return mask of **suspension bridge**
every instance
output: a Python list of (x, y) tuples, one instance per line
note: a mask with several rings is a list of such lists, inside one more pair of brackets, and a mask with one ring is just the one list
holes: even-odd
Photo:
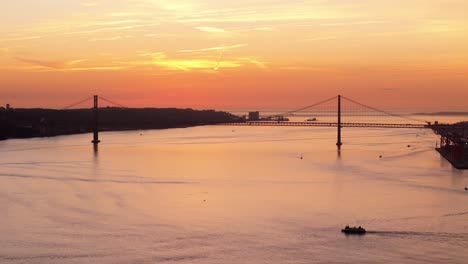
[(93, 138), (91, 142), (92, 143), (93, 143), (95, 147), (100, 143), (99, 136), (99, 99), (103, 100), (105, 102), (113, 106), (116, 106), (122, 108), (128, 108), (123, 105), (115, 102), (104, 97), (96, 95), (95, 95), (83, 99), (79, 101), (66, 106), (60, 109), (62, 110), (66, 110), (74, 108), (87, 102), (93, 99)]
[[(271, 126), (312, 127), (336, 127), (337, 131), (337, 138), (336, 145), (339, 150), (343, 144), (342, 141), (342, 128), (370, 128), (393, 129), (399, 128), (412, 129), (432, 129), (435, 133), (441, 137), (440, 147), (436, 149), (457, 168), (468, 168), (468, 137), (465, 132), (468, 132), (468, 123), (462, 124), (440, 124), (436, 121), (432, 123), (426, 120), (423, 120), (414, 115), (405, 113), (396, 113), (383, 110), (357, 101), (345, 96), (339, 95), (299, 108), (282, 112), (277, 111), (262, 115), (258, 112), (253, 112), (249, 113), (249, 118), (244, 117), (239, 117), (235, 121), (223, 123), (218, 123), (215, 125), (230, 126)], [(96, 148), (100, 142), (99, 137), (100, 124), (99, 117), (100, 110), (99, 101), (101, 100), (109, 106), (121, 108), (127, 108), (126, 106), (98, 95), (94, 95), (74, 103), (62, 108), (64, 110), (75, 108), (91, 100), (93, 101), (92, 116), (93, 135), (92, 142)]]
[[(253, 119), (240, 118), (237, 121), (217, 124), (217, 125), (238, 126), (282, 126), (305, 127), (337, 127), (337, 140), (336, 144), (339, 148), (342, 144), (341, 135), (341, 129), (347, 127), (372, 128), (411, 128), (418, 129), (447, 127), (447, 125), (436, 124), (420, 119), (416, 118), (410, 114), (402, 114), (394, 113), (376, 108), (359, 102), (350, 98), (341, 95), (337, 95), (327, 99), (302, 107), (288, 111), (270, 114)], [(100, 142), (98, 133), (99, 131), (99, 99), (114, 107), (127, 108), (126, 106), (101, 96), (95, 95), (74, 103), (62, 108), (64, 110), (74, 108), (87, 102), (93, 99), (93, 121), (94, 127), (92, 144), (97, 144)], [(307, 116), (308, 120), (304, 120)]]
[[(336, 144), (339, 150), (342, 145), (342, 128), (372, 128), (393, 129), (397, 128), (414, 129), (432, 129), (435, 133), (441, 137), (440, 148), (436, 149), (457, 168), (468, 168), (468, 137), (466, 134), (468, 128), (467, 124), (440, 124), (436, 121), (432, 123), (428, 121), (420, 119), (411, 114), (394, 113), (361, 103), (345, 96), (337, 95), (310, 105), (288, 111), (272, 113), (266, 115), (262, 115), (258, 112), (250, 112), (255, 114), (248, 117), (239, 117), (236, 121), (224, 123), (218, 123), (215, 125), (232, 126), (270, 126), (313, 127), (336, 127), (337, 131), (337, 140)], [(99, 99), (114, 107), (127, 108), (123, 105), (98, 95), (94, 95), (62, 108), (63, 110), (74, 108), (90, 100), (93, 100), (93, 137), (92, 142), (96, 148), (100, 142), (99, 137)]]
[[(337, 127), (337, 140), (336, 145), (340, 148), (342, 144), (341, 135), (341, 129), (345, 127), (376, 128), (413, 128), (420, 129), (432, 127), (431, 122), (415, 118), (411, 115), (397, 114), (382, 110), (356, 101), (350, 98), (340, 95), (338, 95), (313, 104), (289, 111), (281, 113), (264, 116), (252, 119), (253, 118), (246, 119), (239, 122), (226, 123), (222, 125), (241, 126), (294, 126), (317, 127)], [(302, 120), (306, 117), (310, 117), (306, 120)]]

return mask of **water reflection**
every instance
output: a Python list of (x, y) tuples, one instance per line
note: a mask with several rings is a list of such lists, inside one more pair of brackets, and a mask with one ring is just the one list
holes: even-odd
[(93, 148), (94, 158), (96, 159), (98, 158), (98, 154), (99, 146), (98, 144), (93, 144)]
[(99, 176), (100, 174), (99, 157), (99, 144), (93, 144), (93, 151), (92, 166), (91, 168), (92, 174), (95, 178)]
[[(337, 152), (335, 129), (239, 127), (234, 134), (231, 127), (205, 127), (151, 131), (135, 140), (135, 132), (101, 133), (107, 140), (99, 146), (89, 147), (89, 135), (78, 135), (53, 139), (15, 141), (16, 152), (7, 147), (0, 149), (2, 164), (0, 191), (0, 211), (5, 212), (0, 219), (0, 263), (32, 262), (41, 263), (154, 263), (237, 263), (240, 258), (247, 263), (307, 263), (312, 259), (324, 263), (343, 262), (336, 256), (345, 256), (349, 263), (419, 263), (434, 262), (461, 263), (468, 258), (468, 234), (467, 229), (468, 195), (462, 191), (467, 171), (454, 171), (433, 149), (433, 136), (429, 133), (415, 137), (412, 130), (381, 130), (351, 129), (344, 131), (345, 146)], [(381, 232), (357, 238), (346, 237), (340, 231), (346, 223)]]

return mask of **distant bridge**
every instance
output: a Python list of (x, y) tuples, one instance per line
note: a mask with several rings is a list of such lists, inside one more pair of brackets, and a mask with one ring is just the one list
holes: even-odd
[[(247, 121), (243, 122), (222, 123), (218, 125), (244, 126), (284, 126), (307, 127), (338, 127), (338, 122), (322, 122), (306, 121), (302, 122), (284, 121)], [(373, 128), (429, 128), (433, 126), (421, 124), (402, 124), (380, 123), (352, 123), (342, 122), (340, 127), (350, 127)]]
[[(424, 129), (428, 128), (433, 129), (436, 134), (447, 129), (452, 129), (453, 125), (441, 124), (432, 124), (424, 120), (417, 119), (409, 115), (405, 115), (393, 113), (360, 103), (345, 96), (338, 95), (310, 105), (282, 113), (262, 117), (257, 120), (240, 119), (238, 122), (222, 123), (217, 125), (238, 126), (279, 126), (284, 127), (288, 126), (295, 127), (337, 127), (337, 141), (336, 145), (340, 148), (342, 144), (341, 137), (341, 128), (346, 127), (369, 128), (407, 128)], [(124, 108), (127, 107), (98, 95), (94, 95), (72, 104), (65, 107), (62, 109), (69, 109), (85, 102), (89, 100), (93, 100), (93, 121), (94, 125), (92, 142), (95, 146), (100, 142), (98, 134), (99, 130), (99, 110), (98, 101), (101, 99), (109, 104)], [(312, 115), (312, 113), (318, 116), (306, 121), (289, 121), (288, 116), (295, 119)], [(319, 120), (316, 118), (325, 119), (329, 118), (329, 120)]]
[[(238, 126), (283, 126), (306, 127), (337, 127), (337, 147), (340, 148), (342, 144), (341, 137), (341, 128), (346, 127), (375, 128), (415, 128), (419, 129), (428, 128), (432, 128), (431, 123), (424, 120), (420, 120), (408, 115), (396, 114), (363, 104), (344, 96), (338, 95), (327, 99), (304, 107), (278, 114), (263, 117), (258, 120), (243, 120), (239, 122), (227, 123), (221, 125)], [(306, 121), (289, 121), (288, 117), (295, 118), (313, 115), (304, 111), (311, 111), (318, 116)], [(330, 118), (335, 120), (319, 120), (316, 118)]]

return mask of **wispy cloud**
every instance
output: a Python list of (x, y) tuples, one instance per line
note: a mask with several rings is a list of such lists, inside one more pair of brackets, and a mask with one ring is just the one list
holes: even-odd
[(161, 35), (159, 34), (149, 33), (151, 34), (146, 34), (143, 36), (148, 37), (157, 37)]
[[(259, 68), (265, 68), (265, 63), (256, 59), (247, 57), (238, 58), (224, 59), (220, 56), (212, 59), (204, 58), (196, 58), (192, 59), (184, 58), (170, 58), (165, 54), (161, 52), (143, 52), (138, 56), (149, 58), (146, 60), (138, 61), (134, 61), (132, 65), (139, 66), (157, 66), (163, 69), (171, 71), (184, 71), (186, 72), (194, 70), (208, 70), (213, 72), (223, 68), (237, 68), (249, 65), (253, 65)], [(210, 49), (220, 51), (221, 51), (218, 46)]]
[(101, 41), (110, 41), (124, 39), (132, 38), (135, 37), (131, 35), (128, 35), (124, 36), (119, 36), (104, 38), (95, 38), (89, 39), (90, 42)]
[(337, 22), (321, 23), (318, 25), (323, 26), (334, 27), (343, 26), (347, 26), (364, 25), (368, 25), (381, 24), (388, 23), (388, 21), (370, 20), (363, 20), (361, 21), (355, 21)]
[(167, 57), (165, 53), (161, 52), (148, 52), (146, 51), (139, 54), (140, 57), (149, 57), (153, 59), (163, 59)]
[(115, 20), (99, 22), (95, 22), (87, 25), (88, 26), (105, 25), (115, 25), (126, 24), (135, 23), (139, 21), (135, 19), (128, 19), (126, 20)]
[(13, 58), (24, 63), (26, 63), (38, 66), (47, 67), (45, 68), (61, 69), (65, 68), (67, 63), (66, 62), (54, 61), (50, 61), (34, 59), (18, 57), (15, 57)]
[(87, 7), (94, 7), (99, 5), (99, 2), (95, 1), (90, 1), (82, 3), (82, 6)]
[(318, 41), (329, 40), (333, 40), (339, 38), (336, 36), (322, 36), (320, 37), (315, 37), (305, 38), (298, 41), (301, 42), (307, 42)]
[(153, 65), (157, 65), (170, 70), (178, 70), (187, 71), (201, 69), (214, 69), (221, 64), (223, 68), (237, 68), (243, 65), (235, 61), (230, 61), (226, 60), (226, 61), (219, 62), (215, 60), (194, 59), (190, 60), (178, 59), (165, 59), (167, 60), (155, 61), (152, 62)]
[(23, 37), (19, 37), (7, 38), (3, 38), (5, 39), (0, 38), (0, 42), (11, 42), (16, 41), (33, 40), (42, 38), (42, 36), (25, 36)]
[(211, 33), (226, 33), (227, 31), (223, 29), (214, 27), (200, 26), (198, 27), (194, 27), (198, 30)]
[(164, 9), (174, 11), (192, 11), (196, 9), (196, 8), (200, 5), (190, 1), (184, 1), (164, 0), (146, 0), (148, 3), (153, 4)]
[(146, 12), (110, 12), (112, 13), (108, 13), (107, 16), (114, 17), (131, 17), (136, 16), (149, 15), (152, 13)]
[(119, 70), (127, 68), (126, 66), (122, 65), (110, 65), (112, 66), (93, 65), (89, 64), (89, 66), (83, 63), (89, 61), (89, 59), (79, 59), (67, 61), (49, 61), (45, 60), (35, 59), (20, 57), (13, 57), (17, 60), (30, 65), (32, 67), (21, 67), (22, 69), (27, 70), (52, 71), (93, 71), (115, 70)]
[(196, 52), (213, 51), (217, 51), (231, 49), (239, 48), (247, 46), (247, 44), (236, 44), (238, 45), (225, 46), (221, 46), (206, 48), (198, 49), (194, 49), (180, 50), (179, 52), (187, 53), (188, 52)]
[(127, 69), (127, 67), (123, 66), (94, 66), (90, 67), (76, 67), (68, 68), (67, 71), (114, 71)]
[(128, 26), (114, 27), (110, 27), (94, 29), (81, 31), (70, 32), (69, 34), (81, 34), (96, 33), (106, 31), (114, 31), (129, 30), (133, 29), (137, 27), (142, 27), (138, 25), (130, 25)]

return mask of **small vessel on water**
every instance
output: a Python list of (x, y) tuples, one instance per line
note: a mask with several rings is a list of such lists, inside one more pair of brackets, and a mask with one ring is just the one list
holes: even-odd
[(305, 121), (312, 122), (317, 121), (317, 119), (315, 118), (310, 118)]
[(349, 227), (348, 225), (343, 229), (340, 231), (346, 234), (365, 234), (366, 232), (366, 230), (362, 227), (361, 226), (357, 227)]

